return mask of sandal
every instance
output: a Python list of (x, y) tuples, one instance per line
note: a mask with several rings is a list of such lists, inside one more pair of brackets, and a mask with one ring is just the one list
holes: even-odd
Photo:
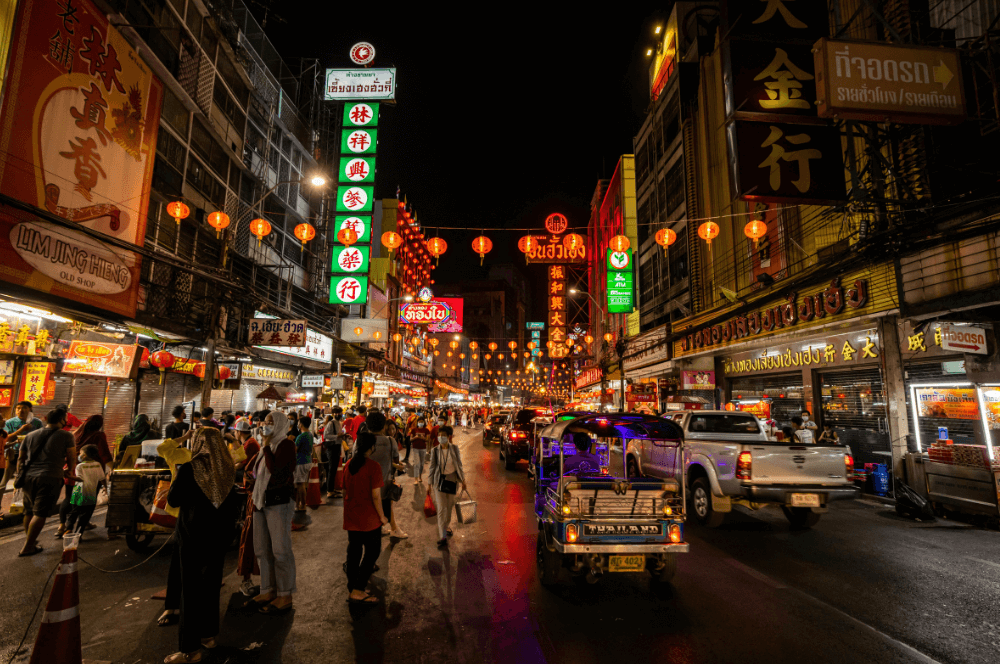
[(179, 611), (165, 610), (162, 615), (158, 618), (157, 625), (161, 627), (171, 626), (179, 623)]
[(272, 603), (268, 603), (268, 604), (258, 609), (258, 612), (265, 615), (282, 615), (292, 610), (293, 604), (290, 603), (282, 607), (277, 606)]
[(261, 600), (257, 600), (257, 597), (252, 597), (240, 606), (240, 608), (248, 610), (256, 610), (260, 608), (270, 604), (273, 599)]
[(29, 552), (19, 552), (17, 557), (29, 557), (37, 554), (43, 552), (43, 548), (40, 544), (36, 544), (33, 550)]
[(164, 663), (171, 664), (175, 664), (180, 663), (184, 664), (189, 663), (200, 663), (203, 655), (201, 649), (189, 654), (181, 652), (177, 652), (167, 656), (164, 660)]
[(204, 639), (201, 642), (202, 646), (207, 649), (213, 649), (217, 647), (217, 642), (215, 636), (210, 638)]
[(368, 594), (363, 599), (357, 599), (348, 597), (348, 603), (354, 605), (365, 605), (369, 606), (379, 604), (379, 599), (373, 595)]

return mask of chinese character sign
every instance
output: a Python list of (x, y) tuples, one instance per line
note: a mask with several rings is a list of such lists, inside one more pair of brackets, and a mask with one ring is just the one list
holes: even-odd
[[(18, 401), (29, 400), (33, 405), (44, 404), (49, 401), (48, 394), (49, 385), (52, 381), (51, 375), (53, 370), (54, 363), (48, 362), (26, 362), (23, 369), (21, 386)], [(54, 382), (51, 387), (54, 389)]]
[(332, 248), (332, 260), (331, 271), (335, 273), (356, 273), (367, 274), (369, 267), (370, 246), (350, 246), (334, 245)]
[(341, 304), (346, 305), (364, 303), (367, 301), (368, 284), (368, 276), (346, 276), (342, 274), (334, 274), (331, 280), (331, 285), (329, 298), (329, 302), (333, 304)]
[(836, 128), (822, 126), (736, 121), (728, 125), (729, 143), (736, 154), (731, 162), (734, 174), (735, 195), (748, 200), (768, 202), (797, 201), (818, 203), (842, 201), (846, 198), (845, 181), (840, 134)]
[(354, 186), (342, 185), (337, 189), (336, 209), (338, 213), (349, 213), (362, 212), (371, 213), (373, 205), (373, 186)]
[(371, 128), (350, 128), (342, 130), (341, 155), (375, 154), (376, 150), (377, 136), (377, 129)]
[(343, 156), (340, 159), (340, 167), (339, 178), (340, 182), (353, 183), (370, 183), (374, 182), (375, 176), (375, 156), (369, 156), (361, 157)]
[[(24, 0), (19, 8), (19, 19), (14, 35), (2, 112), (2, 125), (10, 141), (0, 162), (0, 192), (43, 209), (52, 214), (132, 244), (143, 244), (163, 85), (123, 37), (88, 0)], [(0, 212), (0, 279), (132, 317), (138, 301), (139, 255), (104, 244), (81, 233), (10, 211)]]
[(721, 4), (721, 34), (732, 38), (746, 36), (763, 40), (772, 40), (777, 42), (804, 41), (810, 44), (820, 37), (829, 35), (829, 16), (826, 0), (724, 0)]
[(359, 102), (357, 103), (344, 105), (344, 114), (342, 126), (346, 128), (351, 127), (359, 127), (374, 126), (378, 125), (379, 119), (379, 103), (375, 102)]
[(259, 319), (250, 319), (248, 343), (252, 345), (266, 345), (278, 347), (298, 347), (304, 345), (306, 338), (306, 320)]
[(737, 111), (743, 114), (752, 113), (776, 116), (816, 116), (816, 83), (814, 74), (813, 55), (809, 46), (730, 39), (722, 45), (728, 53), (728, 62), (731, 69), (731, 80), (726, 87), (727, 116)]
[(335, 217), (335, 227), (338, 232), (341, 229), (348, 228), (354, 231), (357, 236), (357, 243), (369, 244), (371, 240), (371, 217), (367, 215), (362, 216), (348, 215), (339, 215)]

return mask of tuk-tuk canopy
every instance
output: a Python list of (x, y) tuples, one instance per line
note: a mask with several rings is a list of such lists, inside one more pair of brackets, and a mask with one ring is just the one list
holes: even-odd
[(548, 439), (561, 440), (566, 433), (572, 430), (584, 430), (598, 437), (614, 437), (618, 438), (663, 441), (680, 441), (684, 438), (681, 428), (672, 421), (656, 416), (634, 413), (623, 413), (613, 414), (591, 413), (580, 416), (578, 412), (557, 416), (557, 422), (540, 431), (538, 436)]

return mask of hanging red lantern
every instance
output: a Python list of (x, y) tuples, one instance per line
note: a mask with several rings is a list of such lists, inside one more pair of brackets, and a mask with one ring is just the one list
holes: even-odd
[(149, 361), (151, 366), (158, 368), (160, 371), (160, 384), (162, 384), (163, 379), (166, 369), (173, 367), (176, 359), (172, 354), (166, 351), (159, 351), (152, 354)]
[(294, 236), (301, 241), (300, 254), (304, 249), (305, 243), (312, 240), (316, 235), (316, 231), (314, 227), (307, 223), (301, 223), (294, 228)]
[(402, 339), (402, 335), (398, 332), (393, 334), (392, 338), (394, 342), (400, 342)]
[(187, 205), (180, 201), (175, 201), (168, 204), (166, 208), (168, 215), (175, 219), (176, 223), (180, 225), (182, 219), (186, 219), (190, 214), (190, 210)]
[(676, 242), (677, 234), (671, 229), (661, 229), (655, 233), (655, 241), (664, 248), (666, 255), (667, 248)]
[(593, 336), (588, 333), (585, 337), (584, 339), (587, 344), (591, 344), (594, 340)]
[(272, 229), (271, 224), (267, 221), (260, 218), (252, 220), (249, 224), (249, 231), (256, 236), (258, 240), (258, 247), (260, 244), (263, 237), (270, 234)]
[(509, 341), (508, 346), (512, 351), (516, 349), (518, 345), (516, 341)]
[(472, 340), (469, 344), (469, 348), (474, 351), (478, 349), (479, 346), (477, 342), (473, 341)]
[(222, 381), (224, 381), (230, 378), (232, 373), (231, 368), (225, 365), (216, 365), (216, 378)]
[(208, 215), (207, 220), (209, 225), (216, 229), (217, 233), (217, 238), (219, 238), (222, 229), (227, 228), (230, 224), (230, 218), (225, 212), (217, 211)]
[(490, 252), (493, 248), (493, 244), (491, 240), (484, 236), (478, 236), (472, 243), (472, 247), (475, 252), (478, 253), (481, 259), (481, 264), (482, 266), (485, 254)]
[(537, 240), (532, 235), (528, 235), (520, 238), (518, 242), (518, 249), (525, 254), (526, 263), (527, 263), (529, 255), (537, 250), (538, 244)]
[(389, 231), (382, 234), (381, 239), (382, 244), (389, 249), (390, 253), (400, 246), (403, 242), (402, 236), (392, 231)]
[(351, 228), (346, 227), (339, 230), (337, 234), (337, 240), (342, 244), (346, 246), (351, 246), (358, 240), (358, 236), (355, 230)]
[(699, 226), (698, 231), (699, 237), (706, 241), (706, 242), (710, 247), (712, 239), (718, 237), (720, 230), (719, 225), (711, 221), (706, 221)]
[(609, 248), (614, 251), (619, 252), (626, 252), (630, 247), (630, 241), (628, 237), (623, 235), (614, 236), (609, 243)]
[(440, 255), (444, 253), (447, 249), (447, 243), (441, 237), (436, 237), (429, 239), (426, 243), (426, 247), (430, 254), (434, 257), (436, 261), (439, 260)]
[(570, 253), (580, 250), (584, 247), (584, 237), (578, 234), (572, 233), (563, 238), (563, 244), (565, 249)]
[(763, 220), (753, 219), (745, 225), (744, 230), (745, 236), (754, 241), (755, 248), (759, 246), (759, 239), (765, 235), (766, 235), (768, 229), (766, 224)]
[(497, 343), (493, 342), (489, 343), (488, 347), (491, 351), (495, 351), (498, 347)]

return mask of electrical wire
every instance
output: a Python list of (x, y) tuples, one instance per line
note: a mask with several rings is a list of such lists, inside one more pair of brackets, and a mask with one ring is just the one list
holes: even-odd
[(46, 591), (55, 573), (58, 569), (61, 563), (59, 561), (50, 573), (42, 589), (42, 593), (40, 596), (33, 613), (26, 626), (25, 631), (19, 643), (12, 653), (7, 663), (9, 664), (13, 663), (13, 659), (19, 654), (25, 642), (31, 627), (45, 598)]

